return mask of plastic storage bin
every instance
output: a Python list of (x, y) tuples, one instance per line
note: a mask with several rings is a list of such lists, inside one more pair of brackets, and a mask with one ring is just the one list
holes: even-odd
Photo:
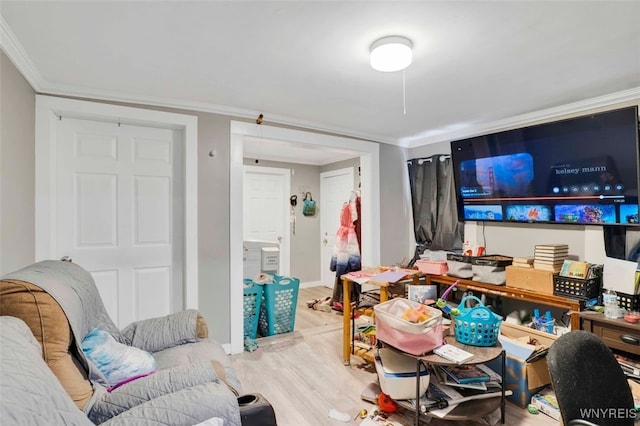
[(259, 331), (262, 336), (268, 336), (290, 332), (294, 331), (296, 307), (299, 287), (299, 279), (295, 278), (276, 275), (272, 275), (273, 279), (272, 283), (263, 284), (264, 292), (264, 296), (259, 318)]
[(244, 337), (255, 339), (257, 336), (258, 325), (263, 296), (263, 285), (256, 283), (250, 279), (244, 279), (243, 284), (243, 303), (244, 325)]
[(472, 280), (497, 285), (504, 285), (506, 282), (506, 267), (511, 265), (513, 259), (512, 257), (497, 255), (489, 255), (476, 257), (471, 260)]
[(589, 300), (599, 296), (601, 288), (601, 277), (597, 277), (585, 280), (571, 277), (566, 277), (558, 275), (554, 275), (554, 295), (565, 296), (581, 300)]
[[(475, 296), (464, 296), (460, 302), (459, 306), (460, 314), (452, 318), (455, 326), (455, 332), (456, 340), (461, 343), (473, 346), (487, 347), (495, 345), (498, 339), (502, 317), (496, 314), (489, 309)], [(470, 299), (475, 300), (478, 304), (471, 308), (464, 308), (466, 301)]]
[[(408, 299), (397, 298), (374, 306), (377, 339), (382, 341), (398, 349), (413, 355), (421, 355), (431, 351), (442, 344), (442, 311)], [(415, 323), (402, 319), (404, 313), (408, 308), (416, 309), (420, 307), (427, 308), (430, 317), (424, 321)]]
[(446, 261), (436, 261), (420, 259), (415, 262), (415, 266), (422, 272), (426, 274), (443, 275), (448, 272), (448, 266)]
[[(391, 398), (395, 400), (415, 399), (416, 391), (416, 359), (403, 355), (388, 348), (379, 348), (375, 356), (375, 365), (380, 384), (381, 390)], [(425, 365), (421, 363), (420, 378), (420, 396), (424, 395), (429, 385), (430, 377), (429, 372)]]

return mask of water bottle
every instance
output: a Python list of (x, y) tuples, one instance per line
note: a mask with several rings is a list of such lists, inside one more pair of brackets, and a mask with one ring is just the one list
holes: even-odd
[(616, 292), (611, 289), (607, 289), (603, 294), (604, 314), (606, 318), (617, 318), (619, 310), (618, 307), (617, 296)]

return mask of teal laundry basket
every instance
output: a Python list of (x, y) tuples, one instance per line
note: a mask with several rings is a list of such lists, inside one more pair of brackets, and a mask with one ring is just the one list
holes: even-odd
[(263, 296), (263, 285), (256, 283), (250, 279), (243, 279), (243, 292), (244, 334), (244, 338), (248, 338), (255, 339), (257, 336), (259, 317), (261, 309)]
[(299, 279), (291, 277), (272, 275), (273, 282), (264, 284), (264, 295), (259, 320), (259, 331), (261, 336), (268, 336), (290, 332), (294, 331), (296, 309), (299, 286)]

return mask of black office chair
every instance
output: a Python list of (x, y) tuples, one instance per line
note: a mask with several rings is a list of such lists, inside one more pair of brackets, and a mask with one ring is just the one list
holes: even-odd
[(588, 425), (607, 426), (616, 426), (633, 425), (636, 414), (632, 394), (625, 375), (610, 349), (595, 335), (586, 331), (573, 331), (559, 337), (550, 347), (547, 357), (548, 368), (564, 424), (568, 426)]

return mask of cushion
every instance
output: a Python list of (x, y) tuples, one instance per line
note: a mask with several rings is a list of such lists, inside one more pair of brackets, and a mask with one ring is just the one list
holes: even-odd
[(1, 280), (0, 285), (0, 315), (17, 317), (24, 321), (42, 347), (42, 357), (81, 411), (93, 395), (93, 389), (86, 372), (71, 352), (73, 338), (66, 316), (57, 302), (39, 287), (23, 281), (15, 280)]
[(95, 328), (82, 340), (82, 348), (88, 360), (95, 365), (105, 377), (110, 386), (115, 386), (132, 378), (148, 374), (156, 370), (156, 364), (155, 360), (151, 354), (143, 350), (117, 342), (110, 334), (105, 331)]

